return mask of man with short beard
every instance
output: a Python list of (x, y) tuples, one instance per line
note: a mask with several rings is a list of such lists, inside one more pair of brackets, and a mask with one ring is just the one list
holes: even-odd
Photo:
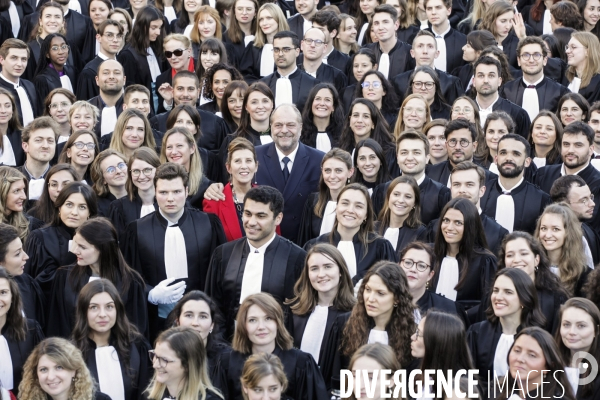
[(488, 189), (481, 199), (481, 208), (485, 214), (492, 218), (510, 232), (517, 230), (526, 231), (533, 234), (536, 226), (536, 222), (546, 206), (551, 202), (549, 195), (530, 183), (524, 180), (524, 172), (531, 162), (529, 155), (531, 150), (528, 141), (516, 134), (508, 134), (499, 139), (498, 146), (498, 153), (495, 159), (500, 175), (496, 180), (491, 182), (487, 185)]
[(100, 111), (100, 116), (94, 130), (99, 139), (103, 136), (113, 132), (118, 117), (121, 113), (123, 109), (123, 89), (126, 79), (123, 67), (118, 61), (109, 59), (100, 64), (98, 68), (98, 72), (95, 79), (100, 91), (99, 95), (89, 100), (89, 103), (97, 107)]

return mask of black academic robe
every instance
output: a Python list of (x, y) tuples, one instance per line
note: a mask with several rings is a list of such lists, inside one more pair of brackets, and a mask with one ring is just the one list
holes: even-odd
[[(415, 68), (415, 60), (410, 55), (411, 45), (397, 40), (396, 45), (389, 52), (390, 65), (388, 75), (388, 77), (395, 77), (395, 76)], [(369, 48), (374, 52), (378, 63), (380, 59), (382, 52), (378, 43), (373, 43), (363, 46)]]
[[(324, 83), (330, 83), (335, 87), (339, 94), (343, 92), (347, 86), (347, 80), (346, 76), (343, 71), (341, 71), (334, 67), (325, 63), (321, 63), (319, 67), (316, 72), (316, 78), (319, 82)], [(299, 64), (298, 68), (305, 71), (303, 64)]]
[(5, 324), (0, 333), (6, 339), (12, 363), (13, 375), (13, 386), (12, 390), (13, 394), (18, 395), (18, 388), (22, 379), (23, 371), (23, 367), (28, 357), (34, 349), (45, 337), (38, 322), (32, 319), (26, 319), (26, 336), (24, 341), (17, 341), (5, 333), (9, 325)]
[[(286, 19), (289, 26), (289, 31), (295, 32), (299, 39), (303, 40), (302, 39), (304, 36), (304, 23), (305, 19), (302, 15), (298, 13), (298, 14), (294, 15), (290, 18)], [(309, 22), (309, 25), (312, 26), (312, 23)]]
[[(537, 220), (547, 205), (551, 203), (549, 195), (538, 188), (535, 185), (524, 180), (520, 185), (512, 189), (511, 193), (515, 206), (514, 214), (515, 216), (513, 230), (518, 231), (525, 231), (532, 234), (535, 230)], [(480, 205), (482, 212), (491, 218), (496, 219), (496, 207), (498, 197), (502, 194), (502, 190), (497, 179), (486, 184), (486, 190), (480, 201)]]
[[(198, 146), (206, 149), (217, 154), (226, 136), (231, 133), (228, 126), (223, 119), (213, 114), (197, 108), (198, 113), (200, 114), (202, 135), (197, 141)], [(152, 129), (163, 133), (167, 131), (167, 121), (170, 111), (153, 116), (149, 121)]]
[[(284, 394), (294, 399), (313, 400), (330, 400), (330, 395), (327, 391), (323, 378), (319, 369), (312, 356), (297, 349), (283, 350), (277, 345), (273, 352), (282, 362), (288, 381), (288, 387)], [(243, 354), (236, 351), (232, 351), (222, 357), (221, 364), (227, 377), (227, 393), (224, 393), (224, 397), (229, 400), (243, 400), (242, 391), (240, 378), (242, 373), (242, 369), (246, 360), (251, 354)]]
[[(147, 293), (156, 285), (167, 278), (164, 261), (165, 255), (164, 243), (167, 225), (167, 221), (159, 212), (155, 212), (129, 224), (122, 242), (123, 253), (129, 265), (140, 273), (144, 279)], [(220, 221), (217, 216), (186, 207), (186, 208), (178, 223), (185, 239), (187, 261), (188, 265), (188, 276), (185, 280), (188, 292), (192, 290), (203, 290), (206, 285), (206, 279), (210, 258), (215, 248), (227, 241)], [(151, 338), (162, 328), (163, 321), (159, 321), (158, 314), (158, 307), (152, 304), (148, 304), (148, 310)]]
[[(473, 66), (470, 62), (452, 71), (451, 72), (452, 75), (458, 78), (461, 84), (461, 88), (463, 88), (463, 94), (469, 94), (467, 89), (474, 75)], [(472, 85), (471, 87), (468, 89), (472, 89)]]
[(112, 202), (117, 200), (117, 198), (110, 192), (104, 196), (97, 196), (98, 214), (98, 216), (105, 217), (109, 217), (109, 209)]
[[(313, 77), (299, 68), (288, 77), (290, 78), (292, 90), (292, 104), (293, 102), (301, 113), (304, 108), (304, 106), (308, 99), (308, 96), (313, 86), (320, 82), (319, 80)], [(281, 76), (278, 71), (259, 80), (269, 86), (277, 99), (276, 86), (277, 81)]]
[(349, 113), (351, 104), (354, 101), (355, 97), (356, 88), (356, 84), (352, 84), (348, 86), (347, 86), (340, 96), (341, 96), (341, 102), (344, 108), (344, 113), (345, 115)]
[(297, 242), (300, 246), (304, 246), (309, 240), (319, 237), (322, 221), (322, 217), (315, 215), (314, 208), (318, 200), (319, 194), (320, 193), (316, 192), (310, 194), (308, 199), (305, 203), (301, 219)]
[[(33, 83), (27, 80), (23, 79), (19, 79), (19, 83), (24, 89), (27, 95), (28, 99), (33, 111), (33, 116), (36, 117), (43, 115), (40, 109), (40, 104), (35, 87)], [(19, 116), (19, 120), (22, 126), (23, 124), (23, 114), (21, 109), (21, 105), (18, 94), (13, 84), (8, 82), (0, 77), (0, 87), (7, 89), (11, 94), (15, 100), (16, 106)]]
[[(148, 353), (152, 348), (145, 338), (138, 338), (130, 343), (129, 350), (129, 361), (128, 365), (124, 365), (124, 360), (122, 355), (118, 354), (118, 349), (114, 340), (111, 334), (111, 338), (108, 343), (114, 347), (117, 352), (117, 356), (121, 365), (122, 380), (123, 384), (125, 399), (136, 399), (143, 398), (142, 394), (149, 384), (154, 372)], [(88, 338), (89, 351), (84, 356), (86, 364), (93, 378), (98, 382), (98, 369), (95, 355), (96, 343)]]
[(219, 107), (217, 102), (213, 100), (214, 101), (210, 101), (199, 106), (198, 108), (211, 113), (216, 114), (216, 113), (221, 111)]
[(18, 285), (23, 306), (23, 312), (27, 318), (37, 321), (42, 326), (44, 326), (46, 318), (45, 309), (46, 299), (39, 285), (36, 280), (26, 273), (21, 274), (13, 278)]
[[(108, 213), (108, 217), (117, 231), (119, 237), (123, 239), (127, 227), (130, 223), (140, 218), (142, 206), (142, 200), (137, 196), (135, 196), (133, 201), (129, 199), (129, 195), (112, 202), (110, 205)], [(156, 201), (155, 200), (154, 205), (156, 212), (158, 208)]]
[[(368, 233), (368, 240), (372, 240), (368, 244), (367, 250), (359, 239), (358, 234), (353, 237), (353, 242), (355, 253), (357, 270), (356, 274), (352, 279), (354, 285), (363, 278), (366, 273), (377, 261), (386, 260), (394, 262), (399, 262), (398, 257), (391, 244), (388, 240), (373, 233)], [(307, 242), (304, 247), (308, 252), (315, 244), (322, 243), (328, 243), (337, 247), (341, 239), (340, 235), (337, 231), (333, 231), (333, 237), (330, 241), (330, 234), (324, 234)]]
[[(20, 167), (23, 166), (26, 160), (26, 156), (22, 146), (21, 131), (12, 129), (8, 126), (6, 134), (9, 140), (14, 154), (16, 167)], [(19, 107), (18, 99), (17, 101), (17, 107)], [(27, 177), (27, 174), (24, 175)]]
[(584, 88), (580, 87), (578, 93), (582, 95), (590, 104), (592, 104), (600, 99), (600, 74), (595, 74), (592, 78), (589, 84)]
[[(557, 111), (558, 102), (563, 95), (570, 92), (568, 88), (546, 77), (535, 87), (538, 95), (539, 110), (549, 110), (553, 112)], [(522, 78), (518, 78), (504, 84), (499, 90), (499, 95), (504, 98), (521, 107), (523, 106), (523, 95), (526, 88), (526, 85)]]
[[(443, 185), (448, 185), (451, 173), (454, 168), (449, 160), (433, 165), (426, 165), (426, 172), (427, 176), (435, 181), (440, 183)], [(486, 187), (488, 186), (489, 182), (497, 177), (497, 175), (484, 168), (486, 176)]]
[[(48, 67), (37, 75), (33, 80), (40, 105), (39, 109), (43, 109), (43, 104), (46, 98), (51, 91), (57, 88), (62, 88), (62, 84), (58, 73), (54, 68)], [(75, 76), (75, 72), (70, 65), (65, 64), (63, 67), (64, 73), (68, 76), (74, 91), (76, 91), (77, 83)]]
[[(440, 83), (441, 89), (446, 103), (453, 104), (454, 100), (464, 94), (464, 90), (462, 85), (460, 79), (443, 71), (436, 69)], [(410, 77), (413, 71), (411, 70), (393, 77), (390, 81), (394, 87), (395, 90), (401, 100), (406, 96)]]
[(517, 59), (517, 54), (516, 49), (519, 42), (519, 39), (513, 31), (511, 30), (507, 37), (501, 42), (503, 52), (507, 57), (509, 64), (515, 68), (520, 69)]
[[(251, 41), (245, 48), (240, 59), (239, 66), (239, 70), (243, 76), (245, 80), (249, 85), (262, 78), (260, 74), (261, 59), (263, 47), (258, 47), (254, 46), (254, 41)], [(277, 71), (275, 65), (273, 71)]]
[[(327, 390), (331, 390), (331, 379), (333, 371), (333, 365), (335, 354), (335, 343), (332, 342), (332, 339), (339, 336), (340, 332), (338, 332), (339, 326), (337, 323), (337, 317), (343, 314), (349, 314), (349, 312), (344, 312), (337, 309), (333, 306), (328, 307), (328, 314), (320, 350), (318, 365), (324, 380)], [(300, 349), (305, 332), (307, 323), (310, 317), (311, 313), (304, 315), (297, 315), (292, 312), (289, 306), (284, 309), (285, 321), (285, 326), (294, 339), (294, 348)]]
[(421, 315), (424, 316), (429, 310), (433, 309), (455, 315), (459, 317), (464, 322), (466, 328), (468, 325), (468, 319), (465, 311), (461, 305), (436, 293), (434, 293), (426, 289), (424, 293), (417, 301), (417, 306)]
[[(12, 31), (13, 27), (12, 23), (8, 9), (10, 2), (7, 2), (6, 6), (3, 5), (3, 9), (0, 13), (0, 30), (7, 33), (0, 34), (0, 43), (3, 43), (5, 39), (13, 38), (14, 36)], [(21, 23), (26, 15), (32, 14), (35, 10), (35, 3), (31, 4), (27, 1), (18, 1), (12, 1), (15, 5), (17, 11), (19, 23)]]
[[(566, 73), (568, 66), (562, 59), (558, 58), (548, 58), (546, 64), (543, 69), (544, 76), (566, 87), (570, 84), (566, 77)], [(513, 80), (521, 79), (523, 76), (522, 70), (515, 70), (511, 68), (511, 73)]]
[[(3, 15), (0, 15), (0, 43), (4, 43), (5, 40), (13, 38), (13, 34), (11, 28), (10, 18), (8, 17), (5, 18)], [(8, 14), (7, 10), (6, 13)]]
[[(497, 261), (495, 256), (488, 251), (481, 248), (476, 248), (468, 265), (468, 274), (461, 288), (457, 290), (457, 295), (456, 302), (459, 303), (468, 311), (472, 308), (476, 310), (484, 298), (488, 293), (488, 287), (492, 284), (497, 268)], [(436, 292), (438, 281), (440, 275), (438, 272), (431, 281), (430, 290)], [(459, 281), (463, 276), (467, 267), (464, 265), (460, 258), (458, 258), (459, 270)], [(472, 312), (468, 312), (469, 316), (471, 316)], [(440, 264), (443, 261), (439, 260)]]
[(467, 332), (467, 341), (473, 361), (475, 369), (479, 369), (479, 383), (482, 388), (488, 388), (488, 373), (490, 383), (492, 383), (494, 378), (494, 359), (498, 343), (502, 334), (502, 325), (498, 322), (493, 324), (486, 320), (474, 324), (470, 326)]
[(520, 135), (526, 139), (530, 138), (529, 137), (530, 127), (531, 122), (529, 116), (525, 110), (521, 107), (501, 97), (499, 97), (492, 107), (492, 111), (504, 111), (511, 116), (516, 125), (515, 133)]
[(532, 27), (534, 31), (535, 36), (542, 36), (543, 32), (543, 18), (546, 7), (542, 1), (541, 6), (542, 9), (541, 13), (541, 17), (539, 21), (534, 20), (531, 14), (531, 10), (532, 6), (528, 5), (523, 8), (519, 7), (525, 23)]
[[(466, 35), (451, 27), (450, 30), (443, 38), (446, 45), (446, 73), (460, 67), (466, 63), (462, 58), (463, 54), (462, 49), (467, 43), (467, 39)], [(427, 30), (435, 34), (432, 30), (430, 23)]]
[(450, 120), (451, 114), (451, 107), (449, 104), (443, 103), (441, 100), (437, 99), (430, 105), (430, 111), (432, 120), (435, 119), (443, 119)]
[[(485, 234), (488, 247), (487, 247), (494, 255), (498, 255), (501, 248), (503, 239), (509, 232), (493, 219), (482, 213), (480, 217)], [(436, 238), (436, 234), (438, 230), (439, 218), (432, 220), (427, 227), (427, 242), (434, 243)]]
[(156, 110), (156, 114), (167, 112), (163, 104), (164, 99), (158, 90), (164, 83), (169, 83), (167, 84), (172, 85), (172, 68), (168, 68), (156, 78), (154, 94), (158, 97), (158, 109)]
[(398, 40), (402, 41), (409, 44), (412, 44), (414, 39), (416, 35), (420, 30), (419, 26), (414, 25), (410, 25), (407, 29), (400, 28), (396, 31), (397, 35), (396, 35)]
[(594, 265), (600, 264), (600, 236), (595, 232), (591, 226), (586, 223), (582, 223), (581, 227), (582, 227), (583, 234), (589, 246), (592, 256)]
[[(446, 204), (451, 198), (451, 193), (449, 188), (444, 185), (437, 182), (426, 176), (419, 186), (421, 197), (421, 222), (426, 225), (430, 223), (433, 219), (438, 218), (441, 211)], [(379, 185), (373, 190), (372, 199), (374, 210), (377, 216), (383, 208), (385, 201), (385, 197), (391, 181)]]
[[(205, 292), (218, 304), (222, 314), (225, 318), (225, 323), (227, 338), (233, 335), (235, 317), (240, 305), (240, 298), (246, 263), (250, 250), (247, 239), (244, 237), (224, 244), (216, 248), (211, 258), (206, 281)], [(302, 271), (306, 254), (304, 250), (285, 238), (277, 236), (265, 251), (261, 291), (272, 295), (282, 304), (287, 299), (294, 297), (294, 286)]]
[[(69, 338), (75, 324), (75, 319), (77, 300), (80, 291), (90, 280), (93, 271), (88, 267), (82, 267), (74, 264), (58, 268), (52, 283), (51, 294), (48, 298), (49, 306), (49, 315), (53, 316), (48, 321), (46, 331), (49, 336), (59, 336), (65, 338)], [(140, 278), (134, 278), (130, 283), (128, 291), (123, 294), (121, 282), (113, 282), (119, 291), (129, 321), (136, 326), (141, 333), (148, 335), (147, 296), (144, 281)], [(86, 268), (79, 281), (74, 281), (74, 269)]]
[(261, 185), (268, 185), (277, 189), (283, 194), (284, 202), (283, 219), (281, 225), (281, 235), (297, 244), (297, 236), (300, 229), (300, 221), (304, 206), (309, 194), (317, 191), (321, 173), (321, 163), (324, 153), (320, 151), (299, 143), (293, 166), (287, 182), (284, 181), (281, 164), (274, 143), (256, 147), (257, 159), (259, 167), (256, 176), (256, 184)]
[[(102, 111), (106, 105), (101, 96), (99, 95), (95, 97), (88, 100), (89, 103), (97, 107), (99, 111), (98, 121), (94, 128), (94, 132), (95, 132), (99, 141), (102, 136), (101, 133), (102, 115)], [(124, 96), (121, 96), (118, 100), (115, 105), (117, 119), (123, 111)]]
[(79, 74), (77, 85), (76, 93), (75, 93), (78, 100), (86, 101), (100, 95), (98, 86), (95, 79), (97, 75), (98, 68), (104, 60), (98, 56), (97, 56), (86, 64), (83, 69)]

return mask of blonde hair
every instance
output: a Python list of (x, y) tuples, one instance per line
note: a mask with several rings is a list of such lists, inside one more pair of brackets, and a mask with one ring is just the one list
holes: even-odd
[[(404, 124), (403, 115), (404, 109), (406, 105), (410, 100), (414, 99), (418, 99), (422, 101), (425, 106), (426, 114), (425, 120), (425, 124), (431, 120), (430, 108), (427, 102), (423, 96), (419, 94), (411, 94), (404, 99), (400, 108), (394, 129), (394, 137), (396, 141), (399, 138), (400, 134), (407, 130)], [(422, 129), (418, 132), (422, 132), (423, 128)]]
[(18, 230), (20, 239), (24, 242), (29, 232), (29, 222), (24, 212), (14, 212), (6, 208), (6, 201), (11, 187), (13, 183), (21, 181), (24, 182), (25, 191), (27, 192), (28, 184), (26, 177), (19, 171), (13, 167), (5, 166), (0, 166), (0, 222), (8, 224), (14, 227)]
[(215, 20), (216, 26), (214, 37), (221, 41), (222, 37), (222, 28), (221, 23), (220, 16), (217, 10), (211, 7), (206, 5), (201, 5), (195, 13), (193, 27), (190, 35), (191, 41), (195, 43), (200, 44), (202, 40), (198, 28), (198, 24), (201, 19), (209, 17), (213, 18)]
[(103, 197), (109, 194), (110, 192), (108, 185), (103, 175), (103, 171), (101, 167), (101, 162), (113, 155), (119, 157), (124, 163), (128, 163), (126, 157), (120, 152), (112, 148), (108, 148), (97, 155), (90, 167), (90, 175), (93, 182), (93, 189), (98, 197)]
[(182, 134), (185, 138), (190, 148), (195, 148), (195, 152), (190, 155), (190, 164), (188, 173), (189, 177), (189, 197), (197, 193), (203, 176), (202, 164), (200, 158), (198, 147), (191, 132), (186, 127), (174, 127), (166, 132), (163, 137), (163, 139), (160, 156), (161, 165), (168, 162), (166, 155), (167, 142), (169, 137), (174, 134)]
[(130, 119), (134, 117), (140, 118), (143, 122), (144, 126), (144, 138), (140, 147), (148, 147), (152, 149), (156, 149), (156, 144), (150, 123), (145, 115), (140, 110), (129, 108), (124, 110), (119, 116), (116, 122), (109, 147), (119, 152), (124, 154), (127, 152), (122, 139), (123, 134)]
[(67, 371), (76, 371), (69, 392), (68, 400), (93, 400), (96, 391), (95, 382), (88, 369), (83, 358), (81, 351), (70, 342), (65, 339), (56, 337), (52, 337), (44, 340), (37, 345), (28, 357), (23, 369), (23, 378), (19, 386), (19, 400), (47, 400), (47, 395), (42, 389), (40, 385), (37, 373), (37, 367), (42, 356), (46, 356)]
[[(278, 380), (282, 387), (281, 390), (282, 394), (287, 389), (288, 381), (282, 362), (276, 355), (261, 352), (250, 356), (245, 362), (240, 379), (243, 388), (250, 389), (256, 388), (259, 384), (260, 380), (271, 375), (272, 375)], [(248, 400), (248, 396), (242, 388), (242, 393), (244, 400)]]
[(174, 33), (167, 35), (163, 41), (163, 47), (167, 42), (172, 41), (176, 41), (180, 42), (184, 45), (185, 49), (189, 49), (191, 48), (191, 44), (190, 40), (186, 35)]
[(97, 123), (99, 119), (100, 114), (99, 109), (95, 106), (86, 101), (77, 101), (73, 103), (69, 111), (69, 122), (71, 121), (72, 117), (76, 110), (80, 108), (85, 108), (88, 112), (92, 114), (93, 118), (93, 125), (92, 129)]
[[(581, 88), (584, 88), (588, 86), (593, 76), (600, 73), (600, 39), (590, 32), (580, 32), (573, 32), (570, 38), (577, 40), (587, 51), (586, 64), (581, 77)], [(577, 76), (576, 71), (576, 67), (573, 66), (569, 66), (566, 73), (567, 78), (570, 82)]]
[(293, 338), (288, 332), (284, 324), (284, 320), (282, 308), (272, 295), (265, 293), (258, 293), (249, 296), (244, 300), (240, 306), (236, 319), (236, 326), (232, 346), (234, 350), (244, 354), (248, 354), (252, 352), (252, 342), (250, 341), (246, 327), (246, 322), (248, 311), (252, 305), (256, 305), (269, 317), (276, 321), (277, 326), (276, 345), (285, 350), (290, 350), (293, 346)]
[[(208, 366), (206, 350), (202, 339), (200, 333), (188, 327), (174, 327), (162, 332), (156, 340), (156, 343), (167, 343), (171, 349), (175, 352), (180, 361), (187, 375), (184, 378), (184, 384), (180, 393), (170, 394), (175, 395), (178, 400), (191, 400), (206, 399), (208, 390), (212, 391), (220, 397), (223, 398), (221, 394), (212, 384), (208, 375)], [(166, 385), (156, 381), (156, 373), (145, 392), (150, 400), (163, 400)]]
[[(349, 363), (348, 369), (352, 370), (355, 362), (360, 358), (364, 357), (369, 358), (377, 362), (382, 368), (380, 371), (388, 370), (395, 371), (401, 368), (400, 364), (397, 359), (393, 349), (389, 345), (385, 345), (380, 343), (373, 343), (361, 346), (352, 356)], [(348, 399), (356, 400), (354, 390)], [(393, 399), (398, 399), (391, 396), (389, 397)]]
[[(486, 10), (486, 4), (481, 0), (474, 0), (472, 4), (472, 10), (465, 19), (462, 20), (458, 25), (463, 25), (467, 24), (470, 32), (474, 28), (478, 21), (482, 20), (484, 18)], [(409, 0), (412, 2), (413, 0)]]
[(266, 36), (258, 25), (258, 21), (260, 17), (260, 13), (264, 10), (268, 11), (278, 24), (277, 32), (285, 31), (290, 29), (286, 19), (280, 7), (272, 3), (264, 3), (259, 9), (256, 15), (257, 23), (257, 28), (255, 37), (254, 42), (255, 47), (261, 48), (268, 43)]

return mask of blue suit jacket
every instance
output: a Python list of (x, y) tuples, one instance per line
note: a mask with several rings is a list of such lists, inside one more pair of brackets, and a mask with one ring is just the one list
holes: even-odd
[(310, 193), (318, 191), (318, 185), (321, 173), (321, 161), (325, 153), (300, 143), (287, 184), (285, 183), (278, 155), (274, 143), (265, 145), (257, 146), (256, 151), (259, 164), (256, 180), (259, 185), (268, 185), (278, 189), (283, 194), (284, 204), (283, 219), (281, 225), (281, 232), (282, 236), (296, 243), (303, 210)]

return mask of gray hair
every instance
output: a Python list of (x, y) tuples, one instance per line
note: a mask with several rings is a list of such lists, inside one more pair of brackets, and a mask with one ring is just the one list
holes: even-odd
[(270, 119), (270, 123), (272, 123), (272, 119), (275, 114), (280, 108), (284, 108), (286, 107), (291, 108), (296, 115), (298, 124), (302, 124), (302, 117), (300, 112), (294, 104), (288, 103), (283, 103), (276, 107), (271, 114)]

